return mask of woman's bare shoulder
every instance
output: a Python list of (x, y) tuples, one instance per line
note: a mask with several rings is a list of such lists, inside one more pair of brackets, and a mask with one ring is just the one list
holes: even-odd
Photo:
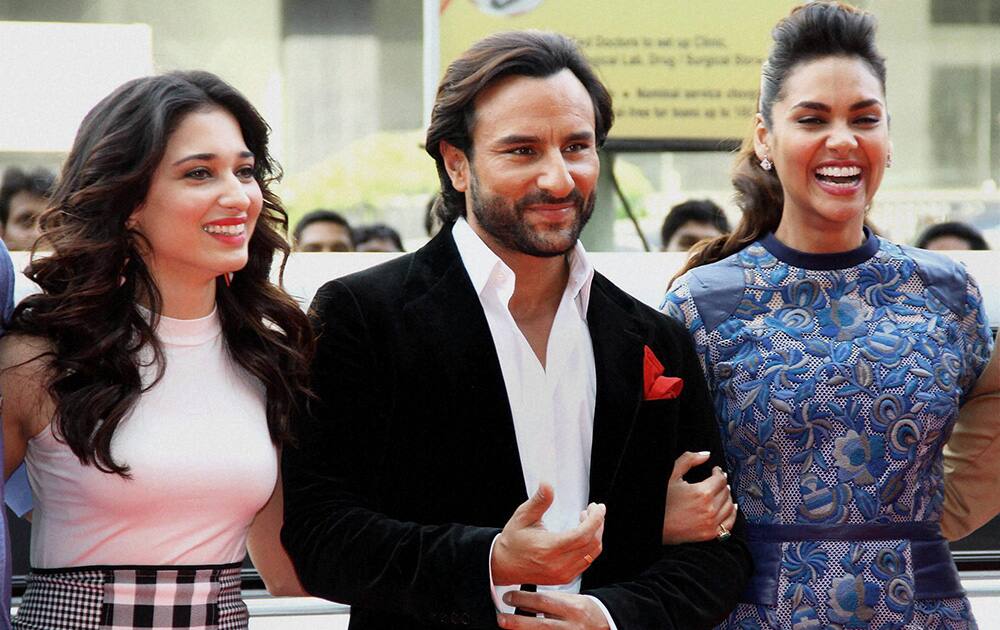
[(0, 341), (0, 390), (3, 396), (4, 421), (19, 424), (24, 435), (33, 436), (49, 422), (54, 411), (54, 405), (48, 388), (52, 377), (53, 344), (48, 338), (19, 334), (6, 334)]
[(12, 372), (20, 376), (36, 375), (40, 371), (45, 371), (50, 367), (54, 349), (51, 340), (43, 337), (15, 333), (4, 335), (0, 340), (0, 372)]

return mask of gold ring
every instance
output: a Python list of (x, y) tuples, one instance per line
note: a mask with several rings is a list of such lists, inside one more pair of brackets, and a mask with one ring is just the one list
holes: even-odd
[(587, 563), (588, 565), (592, 563), (594, 559), (590, 554), (585, 554), (584, 559)]
[(731, 533), (723, 524), (719, 524), (718, 529), (719, 529), (718, 540), (724, 541), (731, 537)]

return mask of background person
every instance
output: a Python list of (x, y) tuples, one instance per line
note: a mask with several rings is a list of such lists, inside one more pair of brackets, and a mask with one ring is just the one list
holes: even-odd
[(721, 208), (709, 199), (703, 200), (689, 200), (673, 206), (664, 219), (661, 229), (661, 251), (687, 251), (701, 240), (715, 238), (727, 234), (730, 230), (729, 224)]
[(958, 540), (970, 534), (1000, 514), (1000, 494), (996, 490), (996, 481), (1000, 473), (1000, 374), (1000, 346), (995, 338), (993, 353), (985, 369), (961, 409), (953, 431), (944, 450), (945, 496), (943, 507), (942, 532), (950, 540)]
[[(5, 478), (0, 480), (0, 512), (4, 513), (0, 521), (0, 577), (0, 628), (10, 628), (11, 575), (12, 567), (10, 544), (8, 536), (8, 528), (5, 521), (6, 513), (3, 509), (3, 505), (5, 497)], [(0, 336), (4, 331), (4, 326), (9, 318), (14, 307), (13, 295), (14, 291), (14, 270), (12, 262), (5, 246), (0, 242)], [(21, 487), (18, 491), (23, 494), (23, 481)]]
[(885, 241), (864, 227), (865, 214), (879, 186), (891, 152), (885, 96), (885, 64), (875, 45), (875, 24), (872, 16), (841, 3), (817, 2), (797, 8), (773, 30), (774, 42), (762, 71), (760, 107), (753, 138), (740, 153), (733, 177), (743, 218), (732, 234), (700, 246), (664, 303), (666, 311), (691, 326), (712, 386), (737, 501), (747, 520), (756, 569), (745, 597), (723, 628), (900, 627), (975, 628), (971, 610), (940, 527), (945, 486), (941, 451), (963, 401), (985, 366), (991, 344), (979, 289), (963, 267), (944, 257)]
[(915, 244), (918, 248), (936, 251), (961, 250), (990, 250), (989, 246), (980, 232), (969, 224), (957, 222), (945, 222), (932, 225), (925, 229), (918, 238)]
[(352, 229), (347, 220), (340, 214), (330, 210), (318, 209), (306, 214), (301, 218), (294, 229), (292, 242), (294, 251), (307, 252), (350, 252), (355, 250), (355, 244)]
[(38, 217), (46, 207), (54, 186), (55, 178), (51, 172), (41, 168), (28, 172), (16, 167), (5, 169), (0, 190), (0, 235), (9, 250), (30, 250), (39, 236)]
[(405, 252), (399, 233), (388, 225), (380, 223), (358, 227), (354, 231), (354, 237), (356, 245), (356, 251), (363, 252)]
[(104, 99), (84, 118), (41, 227), (53, 253), (33, 261), (26, 273), (42, 290), (17, 305), (0, 346), (0, 385), (3, 389), (5, 477), (25, 458), (34, 496), (30, 575), (14, 628), (99, 628), (111, 619), (116, 627), (148, 627), (148, 619), (170, 619), (172, 628), (246, 629), (249, 619), (240, 595), (240, 569), (247, 546), (269, 589), (294, 592), (298, 583), (277, 539), (282, 507), (278, 447), (289, 435), (289, 415), (307, 396), (303, 376), (312, 334), (298, 305), (268, 280), (275, 251), (287, 254), (286, 215), (269, 186), (276, 168), (267, 152), (267, 124), (241, 94), (209, 72), (187, 72), (131, 80)]

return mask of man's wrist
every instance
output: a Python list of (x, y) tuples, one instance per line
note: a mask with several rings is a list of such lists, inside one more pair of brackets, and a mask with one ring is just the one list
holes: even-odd
[(491, 596), (495, 607), (497, 611), (509, 614), (513, 613), (514, 608), (504, 603), (502, 599), (504, 593), (514, 590), (518, 590), (521, 585), (508, 585), (498, 586), (495, 579), (494, 570), (494, 559), (497, 542), (502, 534), (497, 534), (491, 543), (489, 555), (489, 576)]
[(503, 531), (495, 537), (491, 546), (490, 557), (490, 569), (491, 579), (497, 586), (506, 586), (510, 585), (514, 582), (507, 569), (508, 564), (505, 560), (506, 556), (503, 535)]
[(609, 630), (618, 630), (616, 625), (610, 613), (602, 601), (597, 597), (590, 595), (582, 595), (594, 602), (603, 614), (608, 625)]

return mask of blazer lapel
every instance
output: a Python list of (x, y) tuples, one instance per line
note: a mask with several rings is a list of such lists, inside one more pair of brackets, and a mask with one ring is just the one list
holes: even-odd
[(595, 273), (588, 310), (587, 319), (594, 351), (597, 384), (590, 477), (590, 499), (595, 502), (605, 502), (611, 493), (620, 463), (642, 400), (643, 356), (643, 331), (639, 321), (610, 298), (606, 291), (607, 280)]
[(430, 243), (417, 253), (404, 286), (404, 322), (411, 337), (419, 344), (427, 358), (427, 369), (434, 371), (434, 378), (451, 398), (451, 412), (459, 418), (468, 418), (469, 438), (490, 446), (490, 470), (484, 472), (490, 479), (484, 479), (484, 490), (498, 499), (497, 504), (512, 509), (527, 499), (510, 406), (498, 356), (484, 312), (456, 248), (449, 225)]

